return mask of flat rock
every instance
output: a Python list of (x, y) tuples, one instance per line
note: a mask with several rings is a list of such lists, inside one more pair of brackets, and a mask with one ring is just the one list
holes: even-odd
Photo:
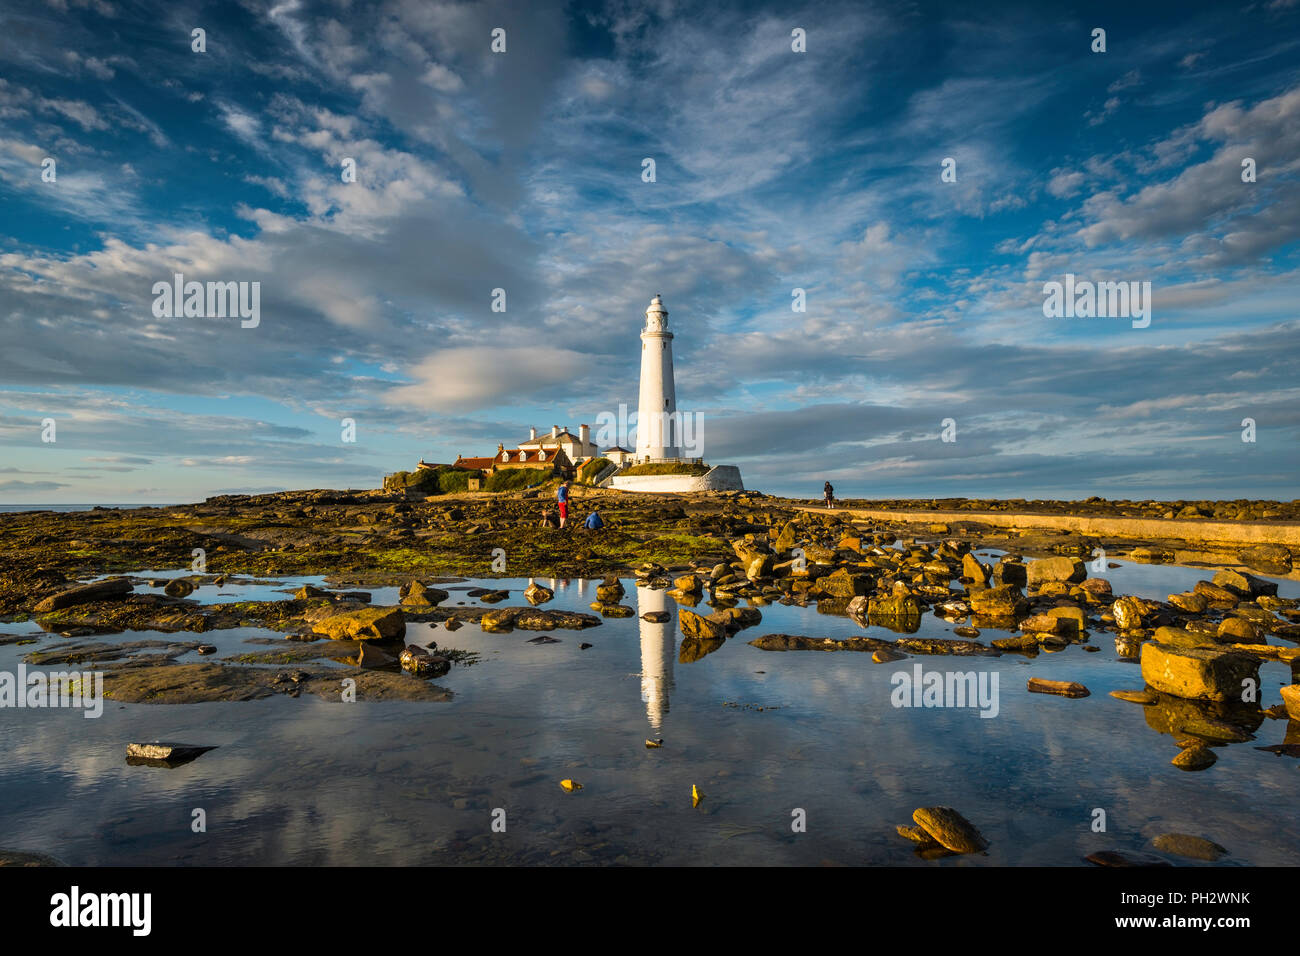
[(945, 848), (955, 853), (972, 853), (981, 852), (988, 847), (988, 843), (976, 827), (952, 807), (933, 807), (919, 808), (913, 812), (913, 820), (937, 842)]
[(173, 767), (190, 762), (215, 747), (168, 742), (155, 742), (151, 743), (129, 743), (126, 749), (127, 762), (133, 765), (141, 765)]
[(35, 606), (34, 611), (40, 613), (48, 612), (83, 603), (120, 597), (133, 592), (133, 585), (127, 578), (118, 577), (76, 586), (43, 599)]
[(1157, 850), (1179, 856), (1211, 862), (1216, 861), (1228, 852), (1225, 847), (1204, 838), (1182, 833), (1165, 833), (1154, 838), (1152, 844)]
[(404, 637), (406, 628), (405, 619), (401, 608), (380, 606), (354, 610), (344, 610), (336, 611), (311, 622), (313, 631), (335, 640), (343, 639), (381, 641), (394, 641)]
[(1180, 697), (1216, 701), (1241, 701), (1244, 681), (1253, 680), (1258, 687), (1260, 661), (1254, 657), (1228, 650), (1198, 647), (1173, 647), (1158, 643), (1146, 643), (1141, 648), (1141, 669), (1144, 680), (1153, 689)]

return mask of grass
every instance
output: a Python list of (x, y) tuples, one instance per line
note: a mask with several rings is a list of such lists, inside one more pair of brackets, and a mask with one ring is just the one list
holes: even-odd
[(583, 483), (590, 483), (602, 471), (611, 464), (607, 458), (596, 458), (582, 465), (578, 472), (578, 480)]
[(620, 472), (620, 476), (677, 475), (704, 476), (709, 470), (709, 466), (702, 464), (678, 462), (651, 462), (632, 466)]
[(497, 470), (489, 476), (484, 484), (485, 491), (496, 492), (522, 490), (538, 485), (543, 484), (551, 478), (551, 471), (543, 469), (509, 468)]

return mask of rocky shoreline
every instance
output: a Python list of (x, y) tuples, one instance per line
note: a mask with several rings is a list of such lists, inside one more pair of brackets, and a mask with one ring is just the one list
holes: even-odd
[[(574, 513), (599, 506), (607, 527), (598, 533), (537, 526), (538, 500), (526, 494), (460, 496), (415, 501), (382, 492), (317, 491), (220, 498), (185, 507), (0, 514), (0, 621), (29, 621), (79, 642), (29, 654), (31, 664), (95, 663), (107, 666), (106, 692), (112, 699), (167, 701), (234, 699), (307, 691), (335, 696), (338, 669), (318, 666), (325, 659), (353, 665), (373, 698), (444, 699), (448, 693), (427, 682), (452, 667), (455, 651), (404, 644), (406, 622), (479, 622), (486, 631), (581, 629), (635, 613), (623, 603), (619, 575), (668, 589), (680, 605), (681, 661), (697, 660), (762, 620), (761, 606), (775, 602), (808, 606), (899, 635), (832, 641), (813, 635), (765, 634), (750, 642), (763, 650), (860, 650), (890, 661), (909, 655), (1037, 655), (1079, 644), (1094, 650), (1093, 635), (1110, 633), (1120, 658), (1139, 661), (1146, 687), (1127, 698), (1156, 709), (1155, 723), (1177, 736), (1185, 724), (1212, 728), (1207, 747), (1249, 735), (1258, 723), (1231, 705), (1265, 660), (1297, 666), (1300, 608), (1246, 569), (1294, 575), (1294, 557), (1286, 547), (1249, 545), (1213, 555), (1222, 565), (1189, 591), (1158, 602), (1113, 593), (1095, 554), (1163, 561), (1187, 544), (1179, 541), (1112, 541), (1066, 532), (1014, 532), (987, 527), (864, 519), (844, 510), (808, 510), (805, 502), (750, 493), (650, 497), (584, 489), (575, 496)], [(609, 577), (588, 614), (544, 610), (548, 590), (534, 585), (522, 606), (448, 608), (437, 584), (462, 577)], [(200, 641), (105, 643), (95, 637), (141, 630), (197, 634), (236, 627), (263, 627), (300, 643), (290, 650), (203, 663), (175, 663)], [(198, 599), (207, 587), (239, 582), (245, 575), (325, 575), (331, 589), (304, 587), (289, 600), (207, 604)], [(1183, 503), (1208, 515), (1246, 522), (1268, 515), (1291, 519), (1293, 503)], [(1168, 503), (1025, 503), (1080, 511), (1175, 511)], [(174, 574), (163, 594), (135, 592), (146, 578), (83, 579), (144, 568)], [(954, 624), (954, 639), (912, 637), (927, 613)], [(375, 607), (363, 587), (402, 586), (399, 606)], [(1190, 718), (1163, 697), (1209, 707)], [(991, 548), (1005, 553), (995, 562), (981, 561), (976, 552)], [(475, 594), (485, 603), (508, 600), (509, 592)], [(258, 665), (300, 664), (288, 674)], [(202, 554), (203, 573), (183, 573)], [(707, 616), (688, 610), (702, 602), (714, 608)]]

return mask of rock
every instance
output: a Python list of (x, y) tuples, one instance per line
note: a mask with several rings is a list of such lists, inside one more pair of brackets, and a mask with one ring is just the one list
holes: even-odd
[(444, 628), (449, 631), (455, 631), (464, 626), (455, 616), (450, 616), (443, 624)]
[(904, 628), (913, 632), (918, 629), (921, 617), (921, 609), (915, 598), (909, 594), (896, 592), (886, 597), (869, 599), (866, 617), (870, 623), (880, 624), (898, 629), (899, 625), (915, 624), (917, 626)]
[(1009, 585), (1020, 587), (1028, 586), (1027, 566), (1023, 562), (1004, 559), (995, 566), (993, 572), (993, 580), (998, 586)]
[(126, 750), (127, 762), (133, 765), (143, 765), (173, 767), (190, 762), (215, 747), (168, 742), (155, 742), (151, 743), (129, 743)]
[(1148, 613), (1146, 604), (1139, 599), (1131, 596), (1125, 596), (1118, 599), (1112, 604), (1111, 613), (1120, 630), (1133, 630), (1142, 626), (1143, 621)]
[(1192, 592), (1181, 593), (1168, 595), (1168, 601), (1176, 607), (1187, 612), (1197, 614), (1204, 613), (1208, 607), (1208, 601), (1205, 595)]
[(407, 606), (435, 606), (449, 599), (450, 595), (448, 591), (436, 588), (427, 587), (421, 582), (414, 580), (400, 588), (399, 595), (401, 604)]
[(574, 792), (583, 789), (583, 785), (571, 779), (565, 779), (560, 782), (560, 786), (567, 792)]
[(1047, 616), (1058, 619), (1061, 623), (1057, 632), (1075, 638), (1081, 636), (1086, 630), (1088, 622), (1087, 615), (1083, 608), (1073, 605), (1065, 605), (1052, 608), (1047, 611)]
[(973, 639), (979, 637), (981, 632), (977, 628), (969, 626), (958, 626), (953, 628), (953, 634), (962, 638)]
[(194, 649), (201, 655), (210, 655), (216, 653), (218, 649), (216, 646), (209, 644), (200, 644)]
[(886, 663), (893, 662), (905, 659), (907, 655), (898, 652), (888, 648), (883, 648), (873, 652), (872, 658), (875, 663)]
[(1112, 587), (1110, 582), (1104, 578), (1087, 578), (1078, 585), (1078, 588), (1095, 598), (1099, 600), (1108, 600), (1112, 594)]
[(1037, 650), (1039, 646), (1039, 640), (1038, 635), (1030, 633), (1006, 638), (999, 638), (991, 640), (991, 644), (995, 649), (1012, 651), (1023, 650)]
[(1284, 575), (1290, 573), (1292, 562), (1292, 554), (1286, 546), (1265, 544), (1251, 547), (1239, 552), (1238, 559), (1242, 564), (1262, 573), (1276, 575)]
[(671, 614), (666, 611), (649, 611), (641, 615), (641, 619), (651, 623), (665, 623), (671, 620)]
[(817, 588), (820, 593), (839, 598), (848, 599), (864, 595), (868, 592), (871, 582), (867, 575), (850, 573), (847, 569), (842, 568), (830, 574), (819, 578), (816, 583)]
[(1061, 619), (1045, 614), (1039, 614), (1026, 618), (1020, 622), (1020, 627), (1024, 632), (1029, 633), (1052, 635), (1058, 634), (1062, 630)]
[(294, 593), (295, 599), (304, 600), (311, 598), (320, 598), (329, 597), (330, 593), (323, 589), (310, 585), (304, 585)]
[(709, 615), (709, 619), (714, 620), (723, 625), (729, 634), (761, 623), (762, 619), (761, 611), (757, 608), (751, 607), (733, 607), (718, 610)]
[(403, 651), (400, 658), (400, 664), (403, 670), (420, 677), (434, 677), (446, 674), (450, 668), (450, 661), (443, 657), (430, 654), (425, 648), (415, 645), (408, 645)]
[(1090, 696), (1090, 691), (1082, 684), (1075, 682), (1058, 681), (1039, 678), (1029, 678), (1027, 685), (1028, 692), (1051, 694), (1074, 698), (1080, 698)]
[(719, 622), (702, 616), (685, 609), (679, 609), (678, 619), (680, 628), (685, 637), (709, 641), (720, 641), (725, 639), (727, 635), (726, 627)]
[(631, 617), (635, 615), (635, 609), (629, 606), (613, 603), (597, 603), (592, 605), (593, 609), (597, 610), (602, 617), (617, 618)]
[(625, 593), (624, 587), (616, 577), (610, 575), (596, 590), (596, 596), (600, 602), (610, 604), (617, 604), (623, 597)]
[(1239, 602), (1239, 597), (1234, 591), (1206, 581), (1199, 581), (1194, 587), (1193, 592), (1205, 597), (1210, 607), (1222, 609), (1230, 609), (1237, 606)]
[(1232, 592), (1242, 598), (1250, 599), (1264, 595), (1271, 596), (1277, 596), (1277, 582), (1266, 582), (1247, 574), (1225, 569), (1218, 572), (1214, 575), (1213, 584)]
[(169, 596), (177, 598), (183, 598), (192, 594), (195, 589), (195, 585), (190, 581), (180, 578), (176, 578), (168, 582), (164, 589), (164, 593)]
[(523, 593), (524, 598), (532, 605), (539, 605), (547, 602), (553, 599), (555, 592), (551, 589), (533, 582), (531, 582)]
[(1211, 766), (1217, 761), (1217, 757), (1209, 747), (1198, 743), (1184, 749), (1171, 761), (1174, 766), (1187, 771), (1197, 771), (1206, 769)]
[(1193, 633), (1183, 628), (1171, 626), (1163, 626), (1157, 629), (1153, 637), (1154, 641), (1170, 647), (1184, 648), (1189, 647), (1215, 647), (1217, 642), (1209, 637)]
[(1019, 588), (1014, 585), (1006, 584), (995, 587), (971, 592), (968, 600), (975, 614), (994, 618), (1017, 618), (1022, 616), (1028, 611), (1028, 604)]
[(1259, 642), (1259, 636), (1254, 625), (1247, 619), (1239, 617), (1229, 617), (1220, 622), (1217, 632), (1218, 636), (1223, 642), (1253, 644)]
[(1154, 838), (1152, 845), (1160, 851), (1192, 859), (1214, 862), (1227, 853), (1227, 849), (1207, 839), (1183, 833), (1165, 833)]
[(1075, 583), (1083, 581), (1087, 575), (1083, 560), (1061, 556), (1036, 560), (1028, 565), (1027, 582), (1028, 586), (1036, 586), (1048, 582), (1058, 582)]
[(1192, 647), (1179, 648), (1157, 643), (1147, 643), (1141, 649), (1141, 669), (1144, 680), (1153, 689), (1179, 697), (1215, 701), (1242, 701), (1243, 681), (1250, 679), (1258, 686), (1259, 661), (1245, 654), (1212, 648)]
[(1287, 715), (1293, 720), (1300, 721), (1300, 684), (1293, 684), (1282, 687), (1280, 691)]
[(122, 577), (118, 577), (76, 586), (62, 591), (46, 598), (35, 605), (34, 611), (44, 613), (83, 603), (120, 597), (133, 592), (133, 586), (129, 580)]
[(479, 626), (483, 631), (496, 633), (509, 631), (513, 629), (515, 619), (521, 609), (517, 608), (502, 608), (490, 610), (483, 614), (479, 621)]
[(391, 641), (401, 639), (405, 634), (405, 618), (401, 608), (380, 606), (356, 610), (334, 611), (326, 616), (312, 621), (311, 625), (314, 632), (335, 640), (349, 639), (367, 641)]
[(904, 825), (896, 825), (896, 832), (901, 836), (915, 843), (922, 845), (938, 845), (934, 838), (924, 829), (918, 826), (911, 827)]
[(700, 578), (694, 574), (686, 574), (678, 577), (674, 579), (674, 588), (688, 594), (698, 594), (702, 593), (703, 587)]
[(988, 847), (988, 843), (975, 826), (954, 809), (949, 807), (929, 807), (916, 809), (913, 814), (913, 820), (938, 843), (950, 851), (957, 853), (972, 853), (981, 852)]
[(973, 584), (979, 586), (986, 586), (989, 582), (991, 575), (990, 569), (979, 561), (973, 553), (969, 552), (962, 557), (962, 572), (961, 577)]

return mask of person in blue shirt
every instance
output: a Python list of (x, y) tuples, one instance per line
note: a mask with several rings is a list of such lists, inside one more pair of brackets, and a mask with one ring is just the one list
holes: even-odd
[(565, 480), (560, 485), (557, 491), (557, 502), (559, 513), (559, 527), (564, 528), (567, 523), (567, 514), (569, 494), (569, 481)]
[(593, 510), (584, 523), (585, 528), (589, 530), (600, 530), (603, 526), (603, 521), (597, 512)]

